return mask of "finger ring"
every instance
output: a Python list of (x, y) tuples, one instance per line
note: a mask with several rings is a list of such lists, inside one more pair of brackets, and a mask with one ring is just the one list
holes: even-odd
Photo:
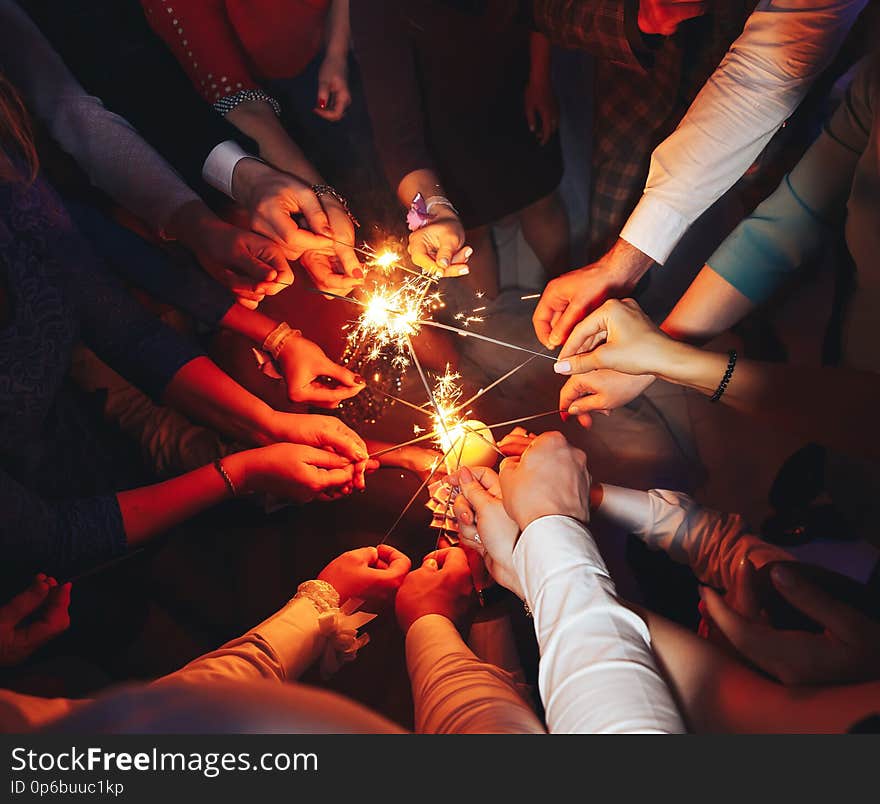
[(472, 538), (473, 541), (477, 543), (482, 544), (482, 541), (479, 535), (479, 533), (475, 533)]

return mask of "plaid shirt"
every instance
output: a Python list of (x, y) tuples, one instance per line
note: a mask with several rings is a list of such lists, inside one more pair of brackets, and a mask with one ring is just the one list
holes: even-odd
[(715, 4), (710, 15), (684, 23), (674, 37), (643, 37), (638, 30), (636, 20), (638, 3), (627, 0), (533, 0), (534, 24), (557, 45), (586, 50), (597, 56), (594, 102), (594, 135), (593, 144), (590, 248), (596, 257), (605, 252), (613, 243), (642, 194), (653, 149), (675, 128), (694, 98), (743, 28), (756, 0), (726, 0)]

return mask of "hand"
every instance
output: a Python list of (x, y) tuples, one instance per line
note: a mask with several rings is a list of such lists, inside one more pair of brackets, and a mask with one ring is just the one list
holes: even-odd
[(29, 587), (0, 608), (0, 667), (10, 667), (21, 663), (43, 645), (66, 630), (70, 623), (68, 611), (70, 602), (71, 584), (58, 585), (56, 580), (41, 573), (36, 576)]
[(546, 515), (563, 515), (585, 522), (589, 521), (589, 495), (591, 478), (587, 470), (586, 456), (582, 451), (570, 446), (560, 432), (548, 432), (538, 436), (519, 458), (506, 458), (500, 466), (500, 481), (505, 510), (522, 532), (533, 521)]
[(551, 83), (548, 79), (540, 82), (529, 81), (526, 86), (524, 98), (525, 112), (530, 131), (534, 133), (540, 145), (544, 146), (558, 129), (559, 117), (559, 106)]
[(535, 434), (527, 431), (523, 427), (517, 426), (496, 444), (505, 457), (519, 457), (532, 442), (536, 436)]
[(734, 647), (747, 659), (782, 682), (789, 685), (863, 681), (880, 677), (880, 625), (855, 609), (833, 598), (818, 587), (802, 577), (791, 567), (778, 564), (771, 568), (770, 576), (774, 587), (787, 601), (825, 629), (824, 633), (818, 634), (795, 630), (778, 630), (767, 624), (751, 621), (728, 606), (719, 594), (708, 588), (701, 586), (701, 594), (707, 615)]
[(390, 600), (396, 593), (410, 569), (411, 561), (405, 554), (388, 545), (383, 544), (376, 547), (369, 546), (345, 552), (328, 564), (318, 575), (318, 579), (330, 583), (338, 592), (341, 604), (352, 598), (358, 598), (382, 601)]
[[(352, 397), (361, 391), (365, 385), (364, 380), (347, 369), (331, 361), (317, 344), (301, 336), (290, 336), (284, 341), (277, 362), (286, 383), (289, 399), (294, 402), (302, 402), (325, 408), (335, 408), (345, 399)], [(332, 388), (320, 379), (324, 377), (328, 377), (339, 383)]]
[(556, 348), (565, 342), (575, 325), (586, 315), (608, 298), (625, 296), (629, 294), (652, 263), (651, 259), (625, 241), (619, 239), (609, 252), (594, 263), (551, 280), (546, 287), (533, 315), (533, 323), (537, 339), (548, 348)]
[(677, 343), (659, 330), (633, 299), (610, 299), (575, 327), (560, 352), (558, 362), (554, 365), (555, 372), (566, 375), (581, 374), (598, 369), (610, 369), (632, 375), (661, 374), (675, 356)]
[(411, 233), (409, 239), (408, 250), (414, 264), (423, 269), (444, 276), (455, 277), (467, 275), (469, 271), (466, 263), (473, 252), (470, 247), (465, 246), (465, 231), (458, 217), (451, 213), (439, 215), (424, 227)]
[[(442, 462), (442, 453), (434, 449), (412, 445), (394, 450), (385, 454), (380, 457), (380, 465), (398, 467), (411, 471), (420, 476), (423, 480), (438, 466), (434, 477), (439, 477), (445, 474), (445, 466)], [(380, 444), (375, 447), (374, 451), (384, 448), (388, 444)]]
[(669, 36), (674, 33), (682, 22), (704, 15), (708, 8), (708, 3), (703, 0), (640, 0), (639, 4), (638, 21), (639, 30), (646, 34)]
[(318, 291), (345, 296), (349, 295), (353, 289), (363, 284), (363, 279), (347, 275), (342, 269), (342, 264), (336, 254), (323, 251), (309, 250), (304, 253), (300, 259), (300, 263), (308, 273)]
[[(360, 284), (363, 279), (363, 272), (352, 248), (355, 241), (353, 225), (348, 215), (336, 201), (326, 196), (318, 198), (308, 183), (291, 174), (282, 172), (256, 159), (242, 159), (236, 166), (233, 176), (233, 195), (250, 213), (252, 228), (282, 246), (289, 260), (299, 259), (308, 251), (336, 257), (341, 271), (355, 284)], [(318, 288), (337, 292), (340, 286), (322, 287), (323, 274), (311, 277)], [(309, 229), (299, 227), (292, 216), (303, 216)]]
[(580, 424), (585, 428), (592, 427), (592, 414), (599, 413), (608, 414), (612, 411), (627, 404), (641, 394), (656, 378), (652, 375), (633, 376), (610, 370), (596, 370), (588, 373), (575, 375), (569, 378), (560, 392), (559, 409), (577, 417)]
[(466, 554), (462, 549), (453, 547), (432, 552), (424, 560), (421, 567), (407, 576), (397, 594), (395, 605), (398, 622), (405, 635), (414, 623), (423, 616), (430, 614), (438, 614), (449, 619), (461, 630), (467, 624), (467, 618), (475, 600), (472, 578)]
[(323, 61), (318, 76), (318, 88), (316, 105), (313, 111), (318, 116), (330, 121), (338, 121), (343, 117), (352, 100), (348, 84), (348, 72), (347, 61), (344, 56), (328, 56)]
[(274, 440), (306, 445), (335, 453), (353, 464), (355, 468), (353, 479), (354, 487), (362, 491), (365, 487), (365, 473), (367, 469), (368, 451), (365, 443), (361, 437), (337, 418), (328, 415), (275, 413), (270, 429), (271, 436)]
[(502, 501), (499, 477), (493, 470), (483, 467), (475, 467), (472, 471), (465, 467), (449, 477), (447, 482), (459, 486), (460, 490), (453, 507), (459, 526), (459, 533), (463, 545), (479, 553), (487, 569), (496, 582), (515, 593), (520, 599), (524, 597), (518, 578), (513, 566), (513, 550), (520, 533), (518, 526), (508, 515)]
[(360, 472), (359, 465), (351, 462), (348, 458), (330, 451), (300, 444), (280, 443), (232, 455), (224, 459), (224, 466), (238, 489), (243, 489), (246, 493), (257, 492), (300, 503), (310, 502), (315, 499), (330, 500), (350, 494), (356, 486), (356, 476)]

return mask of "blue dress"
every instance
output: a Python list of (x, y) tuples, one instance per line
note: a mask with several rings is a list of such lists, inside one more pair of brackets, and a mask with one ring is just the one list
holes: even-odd
[(4, 284), (7, 312), (0, 329), (0, 585), (15, 583), (39, 570), (63, 578), (126, 552), (127, 544), (115, 492), (134, 482), (133, 474), (119, 473), (119, 439), (67, 379), (73, 346), (81, 340), (118, 372), (157, 401), (178, 369), (203, 353), (142, 308), (106, 270), (74, 227), (61, 202), (46, 182), (39, 178), (33, 183), (0, 184), (0, 281)]

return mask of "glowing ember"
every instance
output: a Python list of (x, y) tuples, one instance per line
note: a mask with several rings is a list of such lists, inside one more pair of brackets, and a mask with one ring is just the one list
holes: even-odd
[(387, 272), (393, 267), (401, 262), (401, 256), (397, 252), (387, 249), (378, 253), (367, 262), (370, 267), (375, 267)]

